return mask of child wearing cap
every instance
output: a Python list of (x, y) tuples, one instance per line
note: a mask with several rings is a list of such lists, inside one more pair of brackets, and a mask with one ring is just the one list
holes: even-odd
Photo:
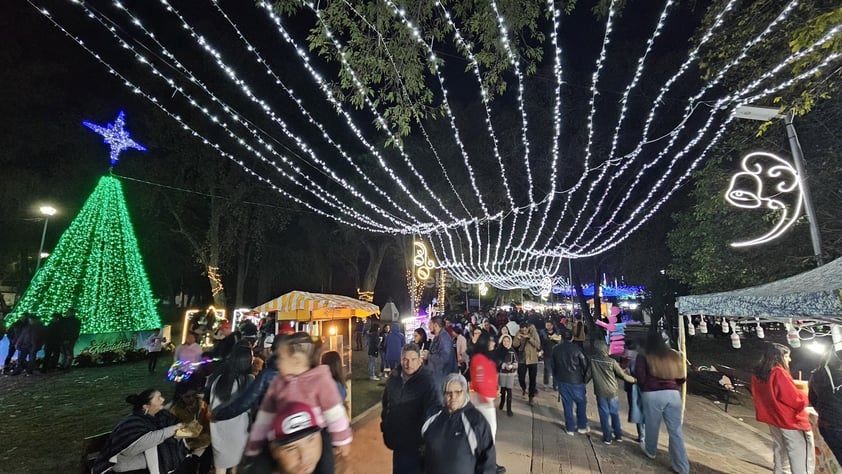
[(269, 433), (268, 438), (271, 454), (277, 465), (280, 474), (292, 473), (299, 474), (308, 474), (314, 472), (323, 453), (320, 433), (321, 429), (312, 408), (305, 403), (293, 402), (282, 407), (275, 417), (272, 429)]
[(337, 387), (327, 366), (319, 364), (321, 346), (320, 341), (315, 341), (306, 333), (297, 333), (281, 341), (278, 351), (278, 363), (279, 375), (271, 384), (261, 405), (251, 430), (245, 455), (252, 456), (258, 454), (263, 448), (275, 421), (283, 406), (293, 402), (305, 403), (312, 408), (313, 416), (322, 431), (323, 446), (321, 458), (315, 472), (334, 473), (334, 450), (343, 457), (349, 453), (352, 436), (349, 420)]

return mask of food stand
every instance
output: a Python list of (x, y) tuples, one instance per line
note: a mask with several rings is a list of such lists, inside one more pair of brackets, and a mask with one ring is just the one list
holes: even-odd
[[(340, 353), (347, 374), (351, 373), (352, 346), (344, 341), (349, 341), (353, 332), (352, 317), (364, 317), (380, 314), (380, 309), (375, 305), (348, 296), (292, 291), (254, 308), (253, 311), (260, 313), (274, 313), (278, 325), (291, 321), (303, 325), (305, 331), (326, 341), (326, 350), (334, 350)], [(350, 404), (352, 389), (349, 385), (348, 395)]]
[[(831, 326), (835, 345), (837, 334), (842, 335), (842, 275), (842, 257), (815, 269), (787, 278), (766, 284), (733, 291), (702, 295), (692, 295), (677, 298), (677, 305), (682, 318), (694, 315), (703, 315), (721, 317), (732, 324), (748, 326), (756, 330), (764, 322), (775, 322), (787, 324), (788, 329), (788, 340), (794, 348), (801, 345), (799, 334), (803, 331), (816, 335), (816, 328)], [(842, 472), (839, 461), (834, 458), (815, 426), (816, 417), (811, 416), (816, 445), (816, 472)], [(683, 322), (679, 326), (679, 345), (686, 361), (687, 353)], [(732, 335), (733, 348), (739, 348), (739, 336), (735, 331)], [(800, 383), (806, 391), (806, 382)], [(756, 334), (761, 337), (762, 331)], [(834, 347), (829, 350), (839, 350)]]

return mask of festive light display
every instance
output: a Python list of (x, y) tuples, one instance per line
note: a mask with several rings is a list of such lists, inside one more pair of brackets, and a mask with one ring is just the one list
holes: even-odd
[[(733, 247), (741, 247), (761, 244), (778, 238), (800, 218), (803, 201), (803, 191), (800, 179), (794, 166), (779, 156), (766, 152), (755, 152), (747, 155), (741, 160), (741, 171), (732, 175), (725, 199), (734, 206), (749, 209), (765, 208), (779, 213), (779, 219), (771, 230), (759, 237), (750, 240), (732, 243)], [(776, 181), (770, 193), (764, 189), (764, 180), (767, 177)], [(788, 197), (792, 204), (792, 211), (783, 198)]]
[(125, 112), (121, 110), (113, 123), (109, 123), (105, 126), (101, 126), (84, 120), (83, 125), (103, 136), (103, 141), (110, 146), (110, 162), (112, 167), (116, 165), (119, 159), (119, 154), (128, 149), (132, 149), (140, 151), (146, 151), (146, 148), (131, 139), (129, 133), (124, 129), (125, 123)]
[(415, 276), (420, 280), (425, 281), (429, 279), (432, 271), (435, 267), (434, 263), (427, 255), (427, 249), (423, 242), (419, 241), (415, 241), (413, 244), (414, 252), (413, 261), (413, 265), (415, 268)]
[[(545, 1), (552, 73), (551, 127), (532, 124), (526, 105), (534, 80), (526, 75), (504, 12), (495, 0), (487, 5), (496, 29), (492, 38), (509, 67), (503, 79), (511, 83), (510, 101), (492, 102), (471, 28), (443, 2), (435, 2), (435, 23), (446, 26), (448, 47), (433, 46), (432, 33), (393, 0), (383, 0), (393, 16), (394, 31), (417, 45), (436, 107), (443, 112), (444, 133), (431, 131), (430, 122), (417, 120), (412, 124), (425, 147), (405, 147), (395, 124), (350, 60), (354, 52), (318, 3), (306, 2), (296, 21), (309, 21), (326, 37), (319, 52), (312, 51), (298, 27), (291, 30), (268, 2), (257, 2), (256, 28), (241, 28), (222, 2), (216, 2), (200, 24), (165, 0), (140, 10), (115, 1), (116, 13), (98, 10), (83, 2), (69, 2), (120, 45), (119, 53), (85, 40), (62, 26), (72, 22), (52, 17), (46, 9), (38, 9), (135, 93), (147, 99), (205, 145), (242, 168), (250, 176), (318, 215), (367, 231), (418, 236), (425, 241), (435, 265), (466, 284), (486, 283), (502, 289), (527, 288), (538, 296), (570, 285), (557, 278), (563, 259), (590, 257), (614, 248), (644, 224), (681, 187), (723, 136), (739, 105), (766, 100), (798, 82), (837, 65), (839, 54), (826, 54), (808, 70), (792, 73), (792, 64), (838, 38), (842, 25), (829, 25), (822, 37), (765, 70), (756, 67), (759, 44), (778, 33), (799, 2), (790, 0), (759, 33), (740, 46), (704, 82), (688, 81), (720, 31), (739, 26), (738, 0), (726, 1), (672, 71), (651, 64), (678, 2), (663, 0), (658, 15), (641, 23), (651, 34), (638, 49), (617, 38), (620, 2), (611, 1), (605, 21), (601, 45), (592, 70), (586, 112), (562, 117), (566, 86), (560, 35), (568, 18), (555, 0)], [(377, 38), (386, 60), (398, 76), (396, 93), (411, 96), (385, 34), (378, 30), (384, 19), (367, 18), (369, 12), (346, 0), (349, 18)], [(632, 65), (618, 101), (600, 96), (605, 68), (618, 56)], [(579, 152), (561, 154), (570, 147), (562, 140), (578, 122), (587, 125), (587, 139)], [(458, 81), (461, 95), (474, 84), (479, 102), (474, 112), (453, 106), (458, 96), (448, 87)], [(455, 52), (469, 67), (443, 67), (446, 60), (435, 53), (443, 49)], [(347, 85), (359, 111), (350, 109), (336, 93), (335, 83)], [(505, 108), (511, 109), (517, 126), (503, 134), (500, 119)], [(327, 75), (315, 55), (327, 52), (338, 60)], [(115, 67), (123, 52), (137, 59), (140, 67)], [(258, 25), (268, 27), (280, 41), (267, 43)], [(293, 86), (285, 78), (296, 74), (313, 87)], [(781, 232), (795, 216), (787, 216), (765, 238)], [(195, 57), (205, 55), (210, 68), (198, 67)], [(639, 91), (640, 84), (654, 85), (657, 94)], [(107, 129), (116, 138), (122, 116)], [(641, 130), (630, 120), (645, 117)], [(123, 148), (111, 144), (115, 158)], [(629, 51), (641, 52), (629, 62)]]
[(63, 312), (74, 307), (82, 324), (81, 333), (89, 334), (157, 329), (161, 325), (127, 209), (120, 182), (115, 178), (106, 175), (99, 182), (77, 216), (62, 235), (53, 252), (35, 276), (7, 322), (15, 320), (25, 313), (34, 313), (46, 321), (54, 312)]

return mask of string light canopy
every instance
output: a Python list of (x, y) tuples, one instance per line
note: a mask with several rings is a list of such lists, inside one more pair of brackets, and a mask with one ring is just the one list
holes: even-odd
[[(732, 55), (700, 81), (696, 72), (721, 32), (741, 27), (738, 0), (724, 1), (706, 26), (672, 69), (658, 57), (681, 50), (675, 33), (664, 33), (681, 13), (678, 1), (661, 0), (649, 19), (620, 15), (620, 1), (611, 1), (599, 31), (600, 45), (587, 75), (566, 66), (563, 36), (575, 20), (554, 0), (542, 3), (548, 67), (532, 78), (505, 8), (520, 8), (491, 0), (485, 7), (492, 24), (485, 38), (477, 35), (462, 13), (439, 1), (431, 1), (434, 21), (421, 21), (399, 0), (384, 0), (387, 19), (350, 1), (330, 2), (348, 10), (339, 20), (324, 5), (304, 1), (293, 19), (285, 17), (268, 2), (236, 6), (215, 1), (196, 14), (195, 8), (159, 0), (140, 9), (116, 1), (101, 10), (87, 2), (69, 1), (58, 14), (41, 7), (38, 0), (27, 0), (131, 90), (144, 98), (215, 153), (241, 167), (248, 176), (315, 213), (365, 231), (418, 236), (427, 242), (432, 261), (461, 281), (507, 289), (527, 288), (539, 295), (565, 284), (557, 278), (563, 260), (594, 256), (616, 247), (649, 220), (705, 159), (732, 122), (739, 105), (767, 101), (801, 81), (839, 65), (839, 54), (822, 52), (842, 31), (842, 26), (831, 25), (811, 43), (764, 68), (757, 59), (766, 53), (756, 46), (777, 37), (798, 6), (799, 0), (781, 0), (760, 32), (726, 52)], [(382, 46), (384, 64), (394, 72), (394, 93), (420, 109), (404, 70), (423, 70), (433, 108), (442, 112), (439, 120), (414, 119), (411, 136), (402, 136), (403, 125), (379, 99), (376, 86), (366, 82), (347, 32), (348, 24)], [(480, 42), (493, 42), (507, 68), (502, 101), (489, 87), (489, 70), (478, 58), (487, 53)], [(397, 44), (414, 46), (419, 53), (408, 63), (398, 59)], [(568, 140), (585, 123), (587, 136), (579, 150)], [(618, 36), (632, 27), (649, 35), (642, 42)], [(804, 57), (822, 56), (805, 68), (794, 65)], [(307, 33), (323, 38), (318, 48), (309, 47)], [(92, 28), (80, 28), (74, 14), (86, 17)], [(336, 58), (336, 65), (326, 67), (319, 53)], [(430, 25), (446, 25), (444, 34)], [(535, 103), (548, 110), (537, 115)], [(97, 41), (86, 38), (97, 30)], [(389, 33), (402, 39), (391, 43)]]

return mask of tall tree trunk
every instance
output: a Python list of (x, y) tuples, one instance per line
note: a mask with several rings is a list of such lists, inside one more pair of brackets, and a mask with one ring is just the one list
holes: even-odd
[(242, 239), (238, 242), (237, 263), (237, 272), (235, 294), (235, 306), (238, 308), (243, 306), (245, 284), (249, 271), (252, 251), (247, 244), (247, 239)]
[(365, 246), (369, 254), (369, 258), (365, 273), (363, 276), (359, 291), (364, 292), (372, 292), (372, 298), (378, 277), (380, 268), (389, 245), (388, 241), (379, 239), (374, 242), (366, 241)]

